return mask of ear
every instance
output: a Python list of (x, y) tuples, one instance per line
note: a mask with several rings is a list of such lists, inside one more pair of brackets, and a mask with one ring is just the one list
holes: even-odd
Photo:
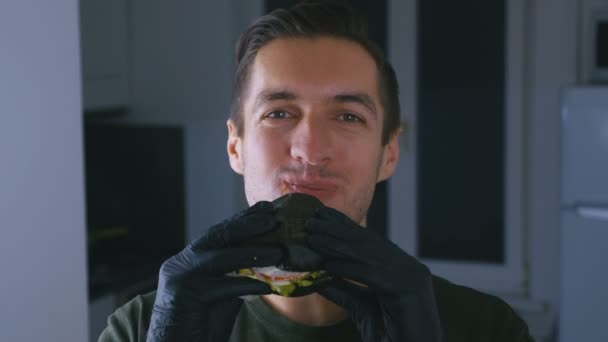
[(399, 157), (399, 137), (403, 129), (400, 128), (392, 134), (387, 144), (383, 148), (382, 158), (381, 163), (379, 167), (378, 178), (378, 182), (384, 181), (391, 177), (395, 170)]
[(241, 150), (242, 152), (242, 141), (240, 137), (235, 123), (230, 119), (227, 121), (228, 135), (227, 146), (227, 150), (229, 158), (231, 168), (238, 174), (243, 175), (243, 164)]

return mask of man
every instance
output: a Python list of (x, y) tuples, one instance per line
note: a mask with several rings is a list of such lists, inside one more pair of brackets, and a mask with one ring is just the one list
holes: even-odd
[[(166, 261), (161, 269), (157, 291), (137, 298), (116, 311), (109, 319), (109, 325), (100, 337), (100, 341), (381, 341), (531, 341), (526, 325), (505, 303), (494, 297), (452, 284), (430, 274), (427, 268), (395, 245), (366, 228), (366, 214), (372, 199), (376, 183), (387, 179), (392, 175), (399, 157), (399, 106), (395, 75), (380, 51), (366, 36), (364, 26), (349, 8), (331, 2), (305, 1), (289, 10), (277, 10), (255, 22), (242, 36), (237, 47), (237, 71), (232, 113), (228, 123), (227, 149), (232, 169), (244, 177), (245, 191), (250, 208), (215, 226), (177, 255)], [(316, 196), (324, 204), (306, 224), (308, 246), (322, 256), (324, 269), (335, 278), (311, 295), (294, 298), (272, 295), (269, 285), (253, 279), (227, 276), (231, 271), (246, 268), (277, 265), (283, 257), (283, 250), (271, 247), (241, 247), (239, 243), (276, 228), (277, 224), (270, 202), (292, 191)]]

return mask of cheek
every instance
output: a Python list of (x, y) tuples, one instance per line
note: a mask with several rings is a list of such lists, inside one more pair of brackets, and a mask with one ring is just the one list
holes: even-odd
[(350, 165), (349, 168), (353, 174), (355, 174), (359, 179), (364, 178), (375, 178), (378, 173), (381, 156), (380, 152), (375, 145), (368, 143), (351, 144), (346, 148), (342, 149), (341, 158), (343, 158), (345, 163)]
[(255, 135), (248, 141), (246, 157), (251, 165), (259, 169), (271, 170), (276, 167), (280, 160), (284, 158), (286, 146), (285, 142), (282, 141), (280, 136), (266, 135)]
[(342, 172), (346, 172), (348, 183), (344, 190), (344, 196), (341, 203), (335, 207), (342, 211), (357, 223), (364, 224), (364, 220), (372, 200), (378, 177), (379, 154), (376, 148), (370, 144), (359, 143), (361, 144), (352, 144), (347, 148), (342, 150), (341, 156), (336, 166), (341, 168)]
[(280, 167), (285, 158), (285, 154), (283, 150), (286, 146), (278, 139), (262, 135), (255, 135), (248, 138), (243, 147), (243, 168), (246, 194), (249, 204), (251, 205), (261, 200), (273, 200), (276, 196), (276, 189), (277, 187), (275, 174)]

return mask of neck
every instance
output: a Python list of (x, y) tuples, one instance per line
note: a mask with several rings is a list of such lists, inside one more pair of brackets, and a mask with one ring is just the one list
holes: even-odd
[(347, 312), (339, 306), (316, 293), (300, 297), (284, 297), (276, 295), (266, 295), (262, 296), (262, 300), (278, 313), (286, 317), (292, 321), (305, 325), (314, 326), (326, 326), (335, 324), (347, 318)]

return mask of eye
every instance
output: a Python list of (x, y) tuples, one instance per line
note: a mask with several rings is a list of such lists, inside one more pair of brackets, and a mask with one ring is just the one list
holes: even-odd
[(274, 119), (285, 119), (289, 117), (291, 115), (287, 112), (282, 110), (277, 110), (269, 113), (265, 116), (265, 118)]
[(364, 121), (362, 118), (352, 113), (344, 113), (340, 115), (340, 119), (346, 122), (359, 123), (363, 123)]

